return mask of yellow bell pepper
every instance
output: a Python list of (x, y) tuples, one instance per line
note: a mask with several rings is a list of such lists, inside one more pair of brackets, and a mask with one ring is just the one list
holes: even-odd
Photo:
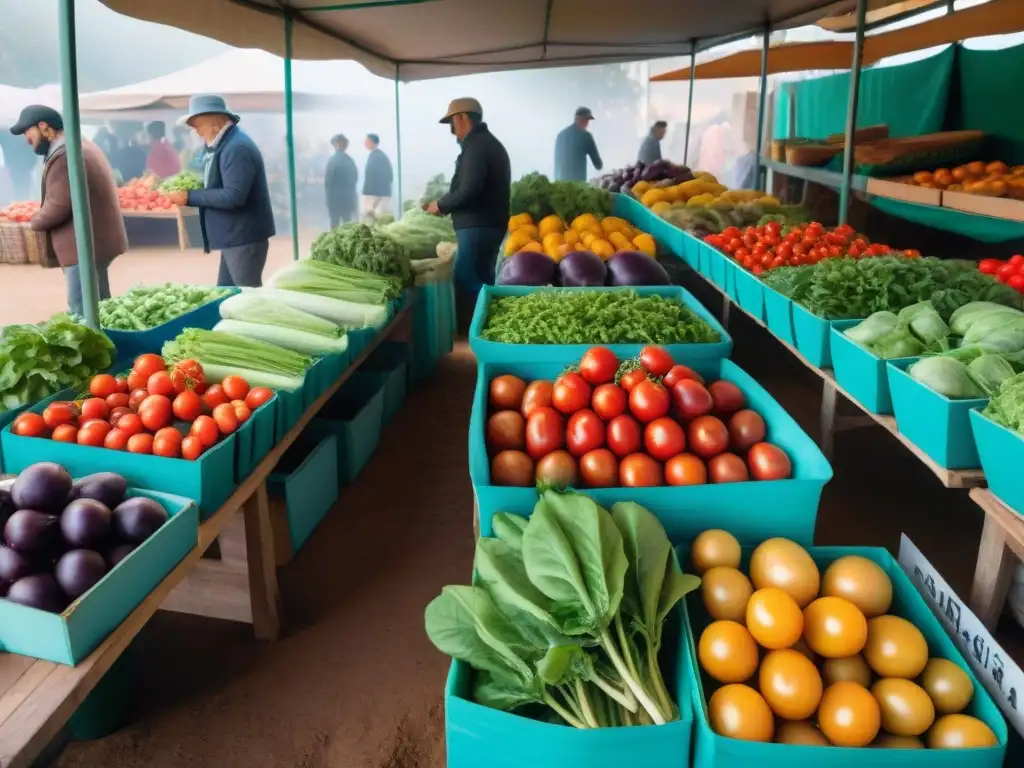
[(615, 247), (607, 240), (595, 238), (590, 245), (590, 250), (600, 257), (604, 260), (611, 258), (616, 252)]
[(639, 251), (653, 258), (657, 256), (657, 244), (653, 237), (649, 234), (639, 234), (631, 243)]
[(510, 217), (508, 225), (508, 232), (511, 233), (520, 227), (524, 225), (532, 224), (532, 217), (527, 213), (522, 213)]
[(565, 225), (557, 215), (552, 214), (543, 218), (539, 224), (539, 235), (542, 237), (553, 232), (565, 232)]

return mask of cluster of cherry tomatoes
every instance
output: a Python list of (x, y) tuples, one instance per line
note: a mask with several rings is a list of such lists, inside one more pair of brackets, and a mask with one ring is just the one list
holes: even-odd
[(746, 407), (745, 397), (737, 385), (723, 379), (707, 384), (702, 376), (687, 366), (677, 364), (663, 347), (647, 346), (637, 358), (621, 363), (607, 347), (591, 347), (577, 366), (553, 381), (539, 380), (528, 383), (513, 375), (501, 375), (490, 381), (489, 400), (492, 411), (486, 426), (486, 442), (491, 459), (491, 482), (496, 485), (521, 486), (647, 487), (785, 479), (791, 475), (791, 461), (783, 450), (765, 441), (767, 425), (758, 413)]
[(0, 221), (6, 221), (16, 223), (27, 223), (38, 211), (40, 207), (40, 203), (35, 201), (25, 201), (21, 202), (15, 202), (3, 208), (0, 208)]
[(1000, 281), (1024, 294), (1024, 255), (1016, 254), (1005, 260), (1001, 260), (993, 258), (987, 258), (980, 261), (978, 267), (980, 272), (991, 275)]
[(240, 376), (228, 376), (217, 385), (206, 382), (202, 366), (194, 360), (183, 360), (169, 367), (158, 354), (145, 354), (138, 357), (129, 373), (121, 376), (100, 373), (90, 380), (87, 397), (70, 401), (57, 401), (49, 404), (41, 414), (29, 412), (19, 415), (12, 424), (12, 431), (19, 436), (49, 438), (56, 441), (164, 457), (194, 460), (248, 420), (254, 411), (273, 397), (273, 391), (265, 387), (251, 387)]
[(917, 250), (896, 251), (884, 244), (873, 244), (849, 225), (827, 228), (818, 222), (784, 228), (779, 222), (769, 221), (762, 226), (740, 229), (734, 226), (726, 229), (721, 233), (705, 236), (705, 242), (729, 255), (746, 269), (757, 275), (782, 266), (798, 266), (815, 264), (825, 259), (847, 256), (857, 258), (891, 255), (901, 255), (906, 258), (921, 258)]

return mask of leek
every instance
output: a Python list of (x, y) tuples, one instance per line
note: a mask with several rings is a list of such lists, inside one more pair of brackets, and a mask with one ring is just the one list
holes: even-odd
[[(253, 384), (252, 373), (259, 372), (297, 380), (300, 387), (306, 371), (313, 362), (309, 356), (269, 343), (221, 332), (200, 329), (186, 328), (179, 336), (163, 345), (162, 356), (171, 363), (186, 359), (195, 359), (216, 378), (215, 367), (222, 367), (244, 369), (250, 372), (247, 382)], [(288, 387), (278, 385), (274, 388), (284, 389)]]
[(273, 300), (328, 320), (346, 329), (355, 329), (369, 327), (382, 328), (388, 317), (387, 306), (358, 303), (301, 292), (271, 288), (244, 289), (243, 295), (253, 295)]
[(204, 373), (212, 381), (220, 381), (231, 375), (240, 376), (252, 387), (266, 387), (276, 391), (294, 392), (302, 388), (305, 376), (291, 377), (243, 367), (222, 365), (208, 363), (203, 363)]
[(343, 337), (345, 331), (331, 321), (278, 301), (249, 293), (234, 295), (220, 305), (220, 317), (225, 320), (235, 320), (274, 326), (307, 332), (335, 339)]
[(346, 335), (326, 335), (270, 324), (231, 319), (223, 319), (212, 330), (278, 345), (278, 346), (313, 356), (321, 356), (329, 354), (341, 354), (347, 350), (348, 342)]
[(394, 278), (369, 273), (350, 267), (337, 265), (305, 258), (275, 272), (266, 282), (267, 287), (296, 291), (365, 304), (384, 304), (389, 298), (397, 298), (401, 293), (401, 283)]

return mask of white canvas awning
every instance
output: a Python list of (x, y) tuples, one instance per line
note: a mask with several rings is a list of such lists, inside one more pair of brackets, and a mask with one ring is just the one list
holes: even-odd
[(22, 109), (31, 104), (42, 104), (59, 110), (61, 106), (61, 91), (59, 85), (47, 85), (32, 89), (21, 88), (0, 84), (0, 126), (7, 126), (16, 122)]
[[(377, 75), (409, 81), (503, 70), (632, 61), (690, 54), (694, 41), (699, 49), (763, 29), (767, 23), (776, 29), (814, 23), (826, 15), (849, 12), (856, 6), (854, 0), (561, 0), (283, 0), (102, 0), (107, 6), (123, 14), (204, 35), (238, 47), (255, 47), (279, 55), (285, 55), (284, 14), (294, 19), (293, 58), (311, 60), (353, 59)], [(895, 0), (869, 0), (873, 8)]]

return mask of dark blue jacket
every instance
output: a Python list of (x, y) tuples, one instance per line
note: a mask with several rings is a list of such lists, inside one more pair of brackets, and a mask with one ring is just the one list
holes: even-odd
[(381, 149), (377, 148), (370, 152), (366, 164), (362, 194), (366, 196), (392, 197), (393, 168), (388, 157)]
[(212, 152), (206, 188), (188, 192), (188, 204), (199, 208), (205, 252), (259, 243), (275, 235), (275, 229), (266, 172), (262, 156), (252, 139), (236, 126), (229, 129)]

